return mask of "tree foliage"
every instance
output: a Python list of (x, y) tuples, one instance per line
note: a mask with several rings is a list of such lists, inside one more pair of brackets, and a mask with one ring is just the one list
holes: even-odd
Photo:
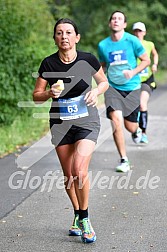
[(27, 1), (17, 0), (14, 1), (10, 0), (0, 0), (0, 7), (1, 10), (0, 15), (1, 24), (0, 29), (0, 85), (1, 85), (0, 92), (0, 123), (8, 124), (13, 122), (18, 113), (26, 113), (31, 110), (18, 109), (17, 103), (20, 101), (32, 100), (32, 92), (35, 80), (32, 77), (32, 73), (38, 70), (37, 66), (38, 66), (44, 55), (48, 54), (51, 48), (51, 41), (48, 37), (52, 38), (51, 30), (53, 25), (53, 20), (50, 14), (47, 10), (48, 6), (39, 0), (31, 0)]
[(52, 13), (55, 19), (62, 17), (68, 17), (73, 18), (78, 25), (81, 35), (81, 40), (79, 46), (81, 49), (91, 51), (96, 54), (97, 49), (97, 45), (99, 41), (110, 34), (108, 26), (108, 21), (110, 16), (113, 11), (117, 10), (121, 10), (126, 14), (128, 23), (126, 30), (132, 34), (132, 26), (134, 22), (140, 21), (145, 23), (147, 28), (147, 32), (146, 39), (154, 42), (160, 56), (160, 66), (166, 69), (167, 61), (165, 56), (167, 53), (167, 48), (166, 44), (167, 36), (167, 29), (166, 25), (167, 19), (167, 1), (147, 0), (144, 1), (140, 0), (128, 0), (113, 1), (103, 0), (99, 1), (93, 0), (72, 0), (74, 1), (64, 0), (61, 1), (57, 0), (49, 0), (48, 4), (52, 7)]

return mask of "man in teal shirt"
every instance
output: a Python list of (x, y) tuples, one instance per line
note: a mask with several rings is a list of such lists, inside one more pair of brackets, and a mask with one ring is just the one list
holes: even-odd
[[(103, 40), (98, 45), (98, 49), (99, 59), (107, 76), (110, 86), (105, 95), (105, 103), (107, 111), (107, 117), (111, 120), (114, 140), (120, 157), (120, 162), (115, 171), (126, 172), (130, 170), (130, 166), (126, 151), (124, 134), (122, 125), (124, 120), (124, 125), (127, 130), (132, 133), (132, 138), (135, 143), (139, 143), (142, 135), (141, 130), (138, 125), (138, 116), (140, 100), (140, 77), (138, 73), (140, 72), (150, 64), (150, 60), (141, 43), (135, 36), (128, 33), (124, 30), (127, 26), (125, 13), (118, 11), (112, 12), (109, 22), (109, 26), (111, 30), (111, 35)], [(142, 61), (137, 66), (137, 57)]]

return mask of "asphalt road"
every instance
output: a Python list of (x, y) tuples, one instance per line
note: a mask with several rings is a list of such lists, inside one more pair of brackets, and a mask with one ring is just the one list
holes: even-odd
[(148, 130), (149, 144), (146, 146), (136, 145), (132, 142), (130, 134), (125, 131), (128, 156), (131, 162), (131, 171), (126, 174), (115, 173), (115, 168), (119, 157), (112, 139), (110, 125), (107, 119), (101, 113), (102, 129), (97, 146), (92, 159), (89, 171), (91, 183), (89, 210), (92, 224), (96, 232), (97, 240), (94, 244), (83, 244), (79, 237), (68, 237), (68, 229), (71, 224), (73, 216), (72, 208), (69, 200), (63, 188), (62, 175), (61, 169), (48, 135), (29, 148), (23, 149), (19, 158), (17, 152), (0, 160), (0, 252), (39, 252), (43, 251), (47, 252), (82, 251), (98, 252), (102, 251), (107, 252), (111, 251), (116, 252), (167, 252), (167, 184), (166, 180), (167, 176), (167, 136), (166, 132), (167, 124), (167, 85), (157, 89), (153, 94), (149, 103), (149, 121)]

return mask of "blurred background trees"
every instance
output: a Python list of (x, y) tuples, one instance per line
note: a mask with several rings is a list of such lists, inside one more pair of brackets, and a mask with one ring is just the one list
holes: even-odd
[(30, 113), (30, 110), (24, 109), (17, 106), (18, 101), (23, 101), (32, 100), (32, 93), (34, 86), (35, 79), (31, 77), (33, 72), (37, 71), (42, 58), (53, 50), (52, 28), (54, 23), (53, 18), (45, 1), (35, 0), (0, 0), (0, 73), (0, 123), (7, 124), (11, 124), (20, 113)]
[(67, 16), (74, 19), (78, 25), (82, 38), (80, 42), (80, 48), (96, 53), (97, 48), (97, 44), (100, 40), (109, 35), (108, 21), (110, 16), (112, 12), (116, 10), (120, 10), (124, 12), (127, 17), (127, 21), (128, 25), (126, 31), (132, 33), (132, 26), (134, 22), (140, 21), (145, 23), (147, 28), (147, 33), (146, 38), (153, 41), (160, 55), (160, 62), (159, 66), (162, 68), (167, 68), (167, 61), (166, 57), (167, 53), (167, 47), (166, 43), (167, 39), (167, 29), (166, 25), (167, 21), (167, 0), (160, 1), (154, 0), (147, 0), (143, 1), (139, 0), (128, 0), (130, 1), (123, 0), (117, 1), (109, 0), (111, 1), (105, 0), (98, 1), (94, 0), (72, 0), (74, 1), (66, 0), (47, 0), (49, 7), (50, 5), (50, 10), (55, 20), (61, 17)]

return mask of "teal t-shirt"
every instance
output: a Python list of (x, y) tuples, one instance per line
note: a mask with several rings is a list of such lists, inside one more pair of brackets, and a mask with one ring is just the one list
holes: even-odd
[(108, 37), (101, 41), (98, 45), (98, 53), (100, 62), (104, 62), (106, 63), (107, 73), (107, 77), (110, 85), (115, 88), (121, 90), (126, 91), (130, 91), (141, 88), (140, 87), (140, 82), (141, 82), (139, 74), (138, 74), (134, 76), (130, 79), (126, 79), (123, 73), (123, 70), (130, 70), (136, 68), (137, 64), (137, 58), (146, 52), (145, 51), (145, 50), (139, 39), (133, 35), (129, 34), (131, 33), (124, 32), (123, 37), (118, 41), (112, 41), (111, 37)]

